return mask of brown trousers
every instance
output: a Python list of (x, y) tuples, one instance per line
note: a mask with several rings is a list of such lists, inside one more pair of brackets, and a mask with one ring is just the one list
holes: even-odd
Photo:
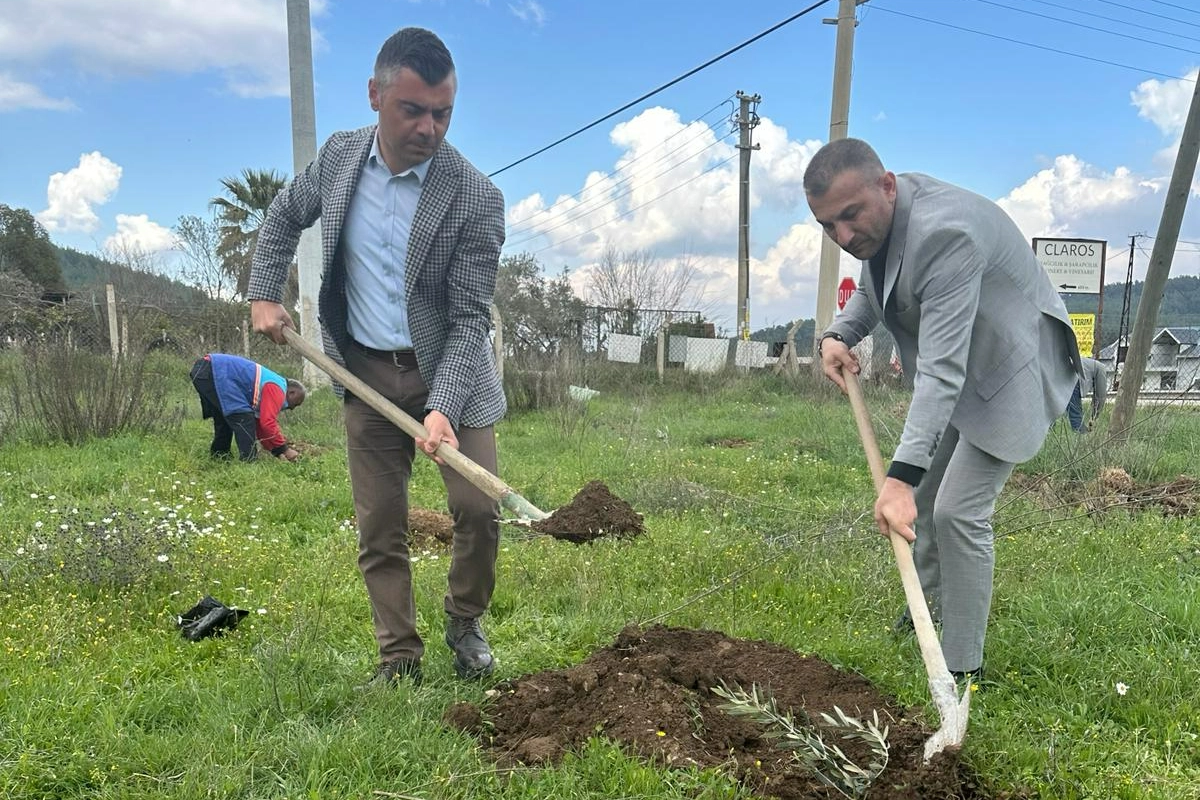
[[(424, 647), (417, 630), (408, 541), (408, 488), (415, 451), (415, 440), (347, 390), (344, 410), (347, 430), (349, 470), (359, 533), (359, 565), (371, 605), (380, 660), (422, 658)], [(460, 617), (478, 617), (487, 610), (494, 588), (499, 536), (499, 504), (445, 465), (440, 469), (447, 492), (449, 509), (453, 522), (453, 549), (444, 604), (446, 613)], [(424, 417), (428, 390), (416, 367), (398, 366), (391, 360), (367, 354), (352, 345), (346, 357), (349, 371), (420, 422)], [(458, 428), (459, 451), (495, 474), (497, 462), (494, 429), (490, 426), (483, 428)]]

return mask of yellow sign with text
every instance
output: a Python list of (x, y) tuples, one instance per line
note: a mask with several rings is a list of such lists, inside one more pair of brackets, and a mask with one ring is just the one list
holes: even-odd
[(1094, 357), (1096, 314), (1069, 314), (1071, 325), (1077, 339), (1080, 354), (1085, 357)]

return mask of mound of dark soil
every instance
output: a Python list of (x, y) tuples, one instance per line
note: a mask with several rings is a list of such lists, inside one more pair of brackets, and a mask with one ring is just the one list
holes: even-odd
[[(839, 796), (766, 735), (767, 729), (744, 717), (731, 715), (719, 708), (725, 701), (710, 691), (715, 686), (754, 688), (774, 699), (779, 710), (800, 719), (820, 720), (822, 712), (834, 714), (834, 707), (866, 723), (878, 712), (880, 727), (888, 726), (888, 764), (866, 795), (872, 800), (983, 800), (990, 797), (971, 778), (955, 752), (942, 753), (924, 764), (923, 743), (933, 732), (915, 712), (878, 693), (866, 679), (769, 642), (732, 639), (718, 632), (653, 626), (646, 630), (628, 627), (611, 646), (598, 651), (574, 668), (541, 672), (497, 685), (497, 692), (483, 708), (460, 702), (446, 711), (446, 723), (477, 735), (501, 765), (553, 763), (598, 733), (662, 765), (728, 769), (757, 793), (787, 800)], [(825, 740), (842, 748), (850, 759), (863, 767), (869, 762), (869, 746), (825, 729)]]
[(614, 495), (602, 481), (591, 481), (580, 490), (569, 504), (556, 510), (546, 519), (533, 522), (530, 527), (541, 533), (578, 544), (604, 537), (621, 537), (630, 538), (644, 533), (642, 517), (625, 501)]
[(416, 550), (442, 550), (453, 543), (453, 519), (447, 514), (423, 508), (409, 508), (409, 540), (410, 548)]

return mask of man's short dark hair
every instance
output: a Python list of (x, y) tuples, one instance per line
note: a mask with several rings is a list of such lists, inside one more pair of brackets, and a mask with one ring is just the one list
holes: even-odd
[(375, 62), (374, 76), (377, 84), (384, 86), (389, 85), (401, 69), (408, 68), (416, 72), (427, 85), (435, 86), (443, 82), (455, 69), (453, 60), (446, 46), (437, 35), (426, 29), (415, 27), (405, 27), (389, 37), (382, 46)]
[(806, 194), (815, 197), (821, 197), (828, 191), (835, 178), (842, 173), (851, 170), (857, 170), (869, 179), (878, 178), (886, 172), (879, 157), (872, 147), (863, 140), (852, 138), (846, 138), (828, 143), (818, 150), (811, 160), (804, 174), (803, 183)]

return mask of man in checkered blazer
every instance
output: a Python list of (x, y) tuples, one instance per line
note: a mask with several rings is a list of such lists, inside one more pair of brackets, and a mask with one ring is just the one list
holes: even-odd
[[(420, 28), (403, 28), (386, 41), (378, 56), (367, 93), (378, 124), (330, 136), (313, 162), (276, 197), (258, 234), (249, 289), (253, 329), (283, 344), (283, 327), (295, 327), (282, 302), (284, 284), (302, 231), (320, 220), (323, 251), (319, 312), (326, 353), (424, 425), (429, 438), (414, 440), (349, 392), (344, 393), (349, 467), (359, 531), (359, 564), (371, 603), (380, 661), (372, 683), (392, 686), (406, 677), (419, 684), (424, 645), (417, 631), (408, 546), (408, 483), (417, 446), (431, 457), (443, 441), (491, 471), (496, 472), (494, 425), (507, 409), (489, 345), (490, 309), (505, 230), (502, 193), (445, 140), (458, 83), (452, 57), (437, 35)], [(478, 619), (488, 609), (495, 582), (499, 509), (497, 503), (442, 463), (441, 470), (454, 523), (453, 552), (444, 604), (447, 642), (460, 678), (481, 678), (493, 672), (493, 656)]]

